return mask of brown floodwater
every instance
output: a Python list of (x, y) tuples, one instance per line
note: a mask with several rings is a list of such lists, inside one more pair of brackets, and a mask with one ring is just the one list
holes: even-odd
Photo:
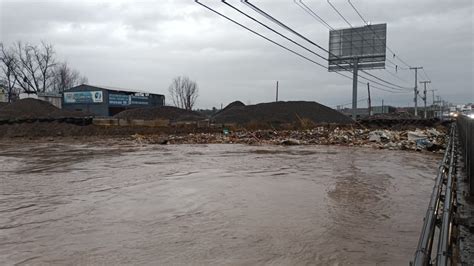
[(3, 141), (0, 145), (0, 261), (2, 265), (184, 265), (256, 265), (264, 264), (287, 265), (406, 265), (413, 257), (440, 156), (429, 154), (350, 147), (320, 146), (252, 146), (224, 144), (206, 145), (142, 145), (129, 142), (105, 141), (85, 144), (48, 142), (10, 143)]

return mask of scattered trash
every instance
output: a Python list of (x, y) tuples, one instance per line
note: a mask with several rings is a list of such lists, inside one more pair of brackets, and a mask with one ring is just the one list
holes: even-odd
[(415, 141), (428, 138), (427, 137), (427, 135), (423, 132), (417, 129), (416, 131), (409, 131), (407, 132), (408, 136), (408, 140)]
[(390, 140), (391, 135), (389, 131), (387, 130), (378, 130), (376, 131), (371, 131), (369, 134), (369, 141), (373, 142), (377, 142), (386, 141)]
[(429, 147), (433, 146), (433, 143), (432, 143), (426, 139), (418, 139), (417, 141), (416, 139), (416, 144), (417, 148), (422, 149), (427, 149)]
[[(445, 148), (445, 136), (443, 132), (433, 128), (423, 129), (418, 129), (414, 131), (396, 130), (378, 130), (372, 131), (367, 129), (355, 128), (343, 128), (317, 127), (317, 128), (305, 130), (265, 130), (221, 131), (221, 133), (193, 133), (169, 135), (166, 139), (166, 143), (175, 144), (206, 144), (210, 143), (223, 144), (232, 144), (230, 143), (253, 145), (334, 145), (370, 147), (378, 149), (401, 150), (411, 150), (415, 151), (423, 150), (437, 152)], [(152, 143), (163, 143), (163, 136), (141, 136), (131, 136), (138, 141)]]

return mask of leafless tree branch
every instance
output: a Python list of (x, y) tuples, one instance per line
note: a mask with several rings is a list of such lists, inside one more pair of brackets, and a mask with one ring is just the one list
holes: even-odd
[(198, 95), (198, 86), (196, 82), (191, 80), (185, 76), (179, 76), (174, 79), (169, 87), (169, 91), (173, 104), (177, 107), (188, 110), (192, 110), (196, 102)]

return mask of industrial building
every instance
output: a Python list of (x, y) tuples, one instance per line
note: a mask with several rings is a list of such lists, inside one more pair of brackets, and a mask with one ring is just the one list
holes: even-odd
[(83, 84), (69, 89), (63, 92), (62, 103), (62, 108), (67, 110), (76, 111), (81, 111), (93, 114), (97, 116), (112, 116), (127, 109), (156, 106), (163, 106), (165, 103), (165, 96), (160, 94), (155, 94), (143, 91), (126, 89)]

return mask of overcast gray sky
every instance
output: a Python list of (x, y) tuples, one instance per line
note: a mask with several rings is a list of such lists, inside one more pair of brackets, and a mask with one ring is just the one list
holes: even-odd
[[(307, 100), (320, 102), (331, 107), (351, 102), (352, 81), (302, 59), (252, 34), (207, 10), (190, 0), (150, 1), (100, 0), (96, 1), (62, 0), (0, 0), (0, 41), (7, 45), (19, 40), (32, 43), (44, 41), (55, 45), (59, 60), (65, 60), (88, 78), (91, 84), (140, 89), (165, 94), (172, 78), (178, 75), (186, 75), (198, 82), (200, 90), (197, 108), (221, 107), (235, 100), (251, 103), (274, 101), (275, 95), (275, 81), (280, 80), (280, 100)], [(373, 23), (387, 23), (387, 45), (411, 66), (422, 65), (433, 82), (431, 87), (446, 100), (456, 103), (474, 102), (474, 87), (473, 83), (474, 67), (474, 5), (472, 0), (352, 0), (364, 17)], [(291, 0), (254, 0), (253, 3), (307, 36), (324, 47), (328, 46), (328, 29), (306, 14)], [(296, 47), (245, 18), (218, 1), (201, 1), (285, 45)], [(413, 106), (413, 92), (396, 94), (373, 89), (372, 96), (374, 104), (379, 104), (383, 98), (385, 103), (397, 106)], [(335, 28), (348, 27), (345, 23), (331, 8), (325, 0), (307, 0), (303, 1), (315, 10)], [(394, 69), (388, 68), (392, 75), (383, 70), (372, 70), (371, 73), (401, 86), (414, 87), (414, 72), (401, 69), (396, 73)], [(331, 1), (354, 26), (362, 26), (362, 22), (346, 0)], [(239, 1), (232, 0), (228, 1), (265, 22), (265, 20)], [(359, 100), (367, 97), (366, 86), (359, 86)], [(326, 65), (325, 61), (313, 56), (314, 60)], [(418, 79), (426, 80), (422, 71)], [(388, 56), (393, 61), (404, 67), (399, 61)]]

